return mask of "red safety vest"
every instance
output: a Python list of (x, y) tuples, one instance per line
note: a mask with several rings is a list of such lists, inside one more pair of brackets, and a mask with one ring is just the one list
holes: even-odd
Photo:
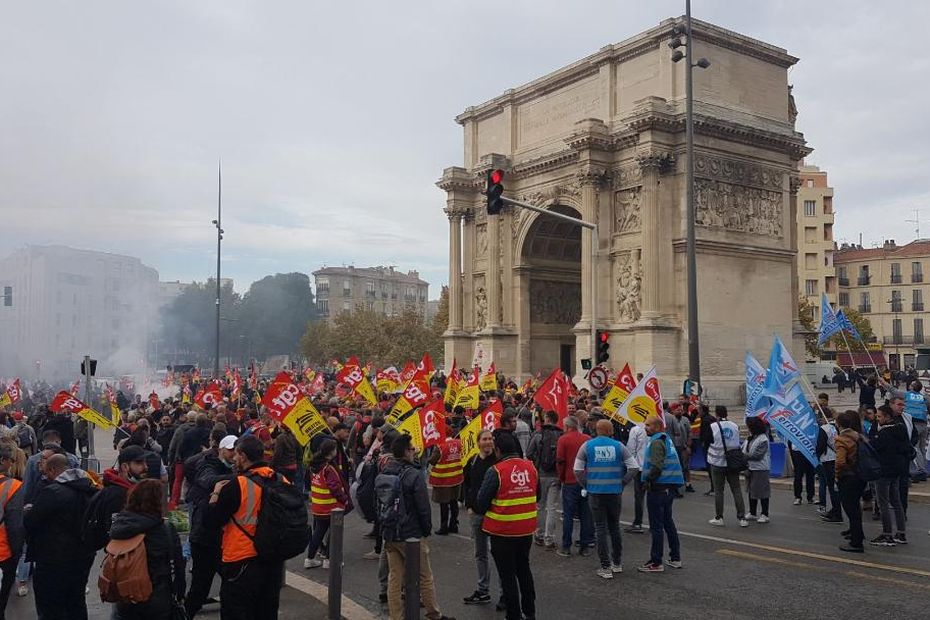
[(462, 484), (464, 480), (463, 473), (461, 440), (449, 438), (439, 445), (440, 459), (431, 469), (429, 477), (429, 484), (434, 487), (454, 487)]
[(514, 537), (531, 535), (535, 532), (537, 525), (536, 493), (538, 478), (537, 472), (532, 462), (521, 458), (508, 458), (492, 466), (499, 479), (499, 487), (497, 493), (483, 519), (482, 530), (490, 535)]
[(327, 485), (324, 473), (327, 468), (336, 469), (331, 465), (327, 465), (311, 476), (311, 512), (316, 517), (329, 517), (333, 509), (338, 508), (345, 508), (345, 506), (334, 497), (331, 490)]
[[(0, 518), (4, 515), (6, 506), (14, 494), (19, 490), (22, 485), (22, 481), (4, 476), (0, 477)], [(12, 551), (9, 545), (5, 523), (0, 523), (0, 562), (8, 560), (12, 557)]]

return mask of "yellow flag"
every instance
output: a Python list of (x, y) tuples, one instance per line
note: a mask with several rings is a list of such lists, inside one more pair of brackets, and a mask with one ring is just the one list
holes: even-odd
[(418, 454), (422, 454), (424, 448), (423, 443), (422, 432), (418, 415), (414, 414), (409, 416), (396, 427), (399, 432), (407, 434), (411, 436), (413, 445), (416, 447)]
[(460, 406), (466, 409), (474, 409), (478, 407), (480, 391), (479, 386), (479, 369), (475, 368), (472, 372), (464, 386), (462, 386), (456, 399), (455, 406)]
[(498, 391), (498, 385), (495, 366), (492, 361), (487, 373), (480, 378), (480, 391), (487, 392)]
[(656, 373), (654, 366), (645, 375), (640, 383), (631, 391), (616, 414), (638, 424), (643, 423), (650, 414), (658, 414), (661, 410), (661, 395), (659, 389), (659, 383)]
[(457, 361), (453, 360), (453, 365), (448, 377), (444, 395), (444, 403), (450, 407), (454, 407), (461, 385), (457, 375), (456, 362)]

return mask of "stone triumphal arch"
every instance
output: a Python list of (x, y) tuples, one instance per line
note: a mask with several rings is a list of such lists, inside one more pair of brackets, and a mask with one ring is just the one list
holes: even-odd
[[(445, 365), (472, 363), (476, 350), (506, 373), (524, 376), (559, 366), (577, 375), (582, 357), (589, 357), (592, 314), (597, 328), (611, 330), (611, 363), (628, 362), (641, 371), (655, 364), (664, 380), (679, 381), (687, 375), (687, 322), (686, 317), (684, 67), (671, 61), (667, 44), (676, 18), (463, 112), (455, 120), (464, 127), (464, 166), (447, 168), (437, 185), (448, 194), (445, 211), (449, 219), (450, 309), (445, 351)], [(803, 136), (795, 130), (795, 111), (786, 70), (798, 60), (784, 50), (704, 22), (693, 21), (695, 57), (708, 57), (712, 67), (695, 72), (695, 181), (700, 331), (703, 375), (710, 394), (721, 399), (733, 398), (743, 376), (742, 359), (747, 349), (764, 359), (774, 332), (798, 343), (795, 215), (797, 162), (809, 152)], [(551, 217), (519, 208), (488, 217), (482, 192), (487, 169), (504, 168), (506, 196), (598, 223), (597, 259), (591, 260), (590, 233)], [(597, 286), (597, 308), (592, 312), (591, 269)]]

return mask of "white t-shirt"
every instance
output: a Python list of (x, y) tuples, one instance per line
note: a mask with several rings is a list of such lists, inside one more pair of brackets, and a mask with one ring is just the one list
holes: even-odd
[(825, 453), (820, 458), (820, 462), (822, 463), (836, 460), (835, 441), (837, 435), (837, 431), (833, 423), (826, 423), (819, 426), (826, 433), (827, 439), (827, 448)]
[[(711, 428), (713, 440), (708, 449), (707, 462), (712, 465), (719, 467), (726, 467), (727, 463), (725, 454), (727, 450), (740, 449), (741, 445), (738, 426), (734, 423), (727, 420), (711, 423)], [(723, 437), (721, 437), (721, 429), (723, 433)]]

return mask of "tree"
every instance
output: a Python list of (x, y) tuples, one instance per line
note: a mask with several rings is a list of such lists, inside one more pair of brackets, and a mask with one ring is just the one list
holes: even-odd
[[(196, 363), (202, 366), (210, 366), (215, 356), (216, 310), (216, 294), (215, 279), (210, 279), (203, 283), (195, 282), (185, 288), (182, 293), (161, 311), (161, 350), (164, 351), (163, 358), (175, 363)], [(227, 327), (228, 321), (236, 319), (240, 297), (233, 289), (231, 283), (226, 282), (221, 288), (221, 318), (225, 320), (221, 325), (221, 355), (228, 354), (234, 339)]]
[(246, 346), (254, 358), (263, 359), (273, 355), (289, 355), (297, 353), (300, 347), (300, 340), (308, 325), (316, 317), (316, 309), (308, 274), (294, 273), (269, 275), (253, 283), (241, 301), (238, 316), (239, 324), (231, 328), (236, 337), (240, 339), (239, 347), (244, 355)]
[[(798, 319), (806, 331), (805, 340), (805, 347), (808, 354), (815, 358), (821, 357), (824, 348), (840, 351), (847, 351), (847, 341), (851, 350), (855, 350), (857, 345), (853, 342), (850, 334), (845, 334), (847, 340), (840, 334), (836, 334), (827, 340), (823, 349), (818, 343), (819, 338), (820, 316), (815, 316), (814, 308), (803, 295), (799, 298), (798, 311)], [(843, 308), (844, 313), (866, 343), (871, 342), (874, 336), (869, 320), (856, 310), (852, 308)]]

